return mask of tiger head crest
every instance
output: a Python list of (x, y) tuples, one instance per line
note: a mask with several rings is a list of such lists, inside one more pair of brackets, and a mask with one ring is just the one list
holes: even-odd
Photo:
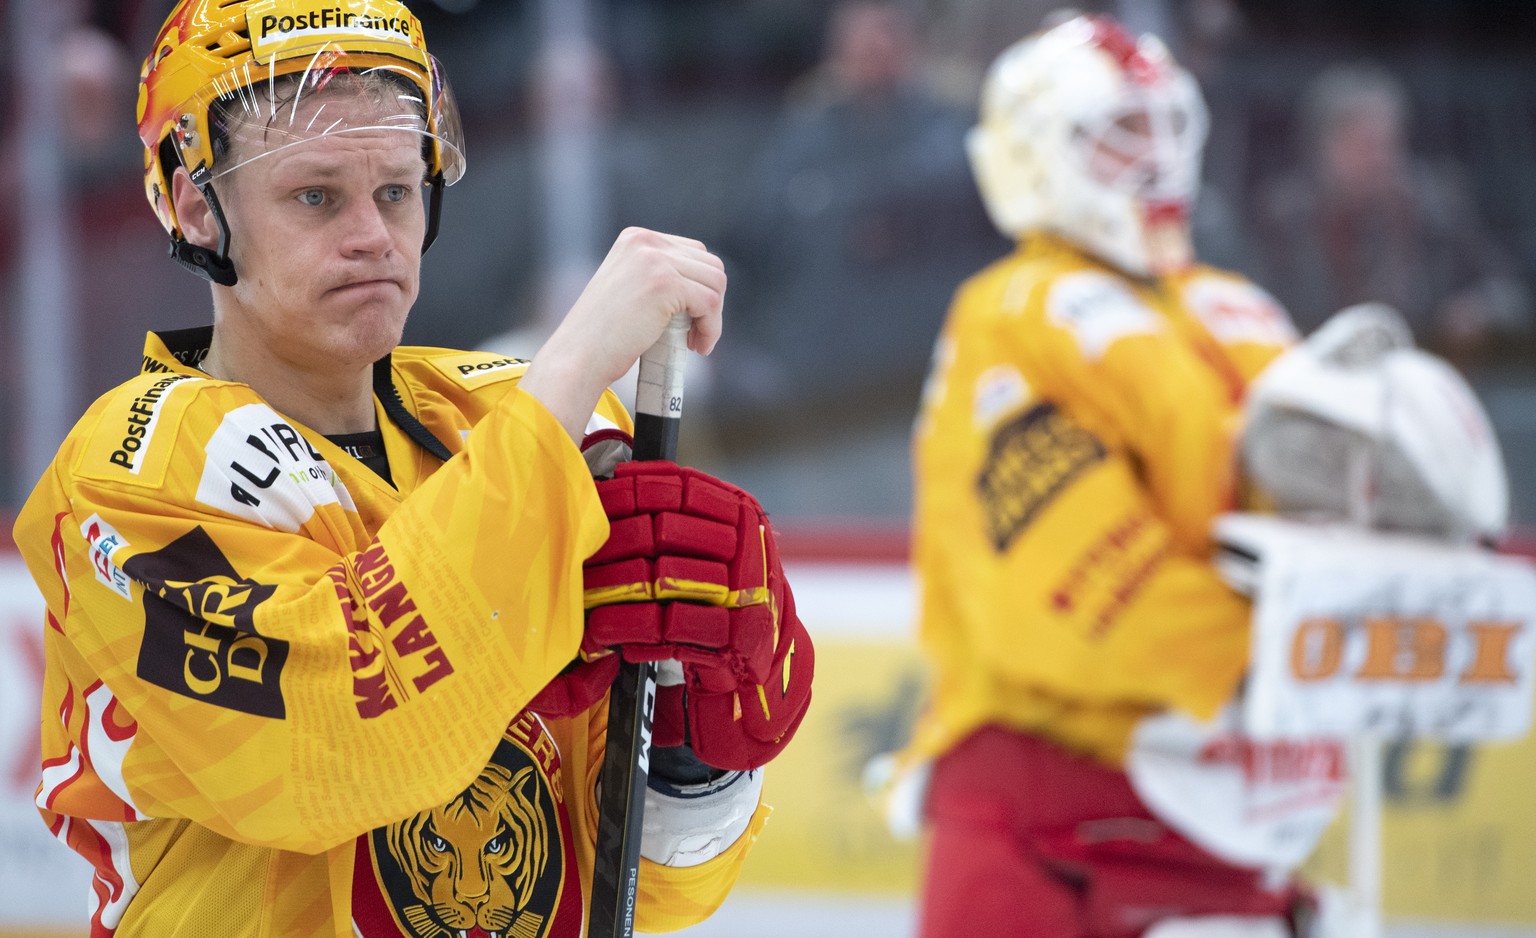
[(558, 837), (537, 803), (539, 780), (535, 769), (528, 765), (516, 771), (494, 763), (484, 769), (473, 784), (452, 801), (386, 828), (388, 853), (408, 877), (416, 902), (399, 910), (419, 938), (485, 933), (494, 938), (533, 938), (542, 934), (545, 916), (528, 908), (551, 860), (551, 837)]

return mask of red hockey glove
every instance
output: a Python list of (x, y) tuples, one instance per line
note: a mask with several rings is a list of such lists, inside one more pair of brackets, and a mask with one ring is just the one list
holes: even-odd
[(584, 712), (596, 704), (608, 691), (618, 674), (620, 660), (606, 649), (598, 649), (591, 658), (587, 655), (585, 641), (579, 658), (569, 665), (536, 695), (527, 708), (546, 717), (560, 718), (573, 716)]
[(620, 464), (613, 479), (596, 483), (611, 524), (610, 540), (586, 562), (587, 634), (582, 647), (586, 664), (558, 679), (548, 692), (567, 693), (575, 704), (584, 693), (575, 675), (587, 671), (580, 683), (590, 688), (608, 648), (619, 648), (628, 661), (679, 661), (683, 683), (659, 688), (652, 743), (657, 746), (691, 745), (702, 761), (720, 769), (745, 770), (763, 766), (788, 743), (808, 707), (815, 655), (809, 638), (795, 614), (792, 595), (783, 577), (773, 532), (762, 507), (746, 492), (698, 471), (665, 461)]

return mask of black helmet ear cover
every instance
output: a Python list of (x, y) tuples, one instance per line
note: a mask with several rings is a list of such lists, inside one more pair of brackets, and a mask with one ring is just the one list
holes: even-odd
[[(238, 281), (238, 276), (228, 256), (230, 230), (220, 202), (204, 167), (190, 177), (206, 201), (219, 232), (217, 249), (190, 244), (183, 236), (173, 233), (171, 237), (170, 252), (172, 259), (189, 271), (214, 283), (233, 287)], [(163, 197), (170, 198), (168, 191)]]
[(426, 181), (429, 190), (428, 197), (426, 227), (422, 249), (423, 255), (431, 247), (437, 237), (439, 232), (443, 193), (446, 186), (443, 173), (439, 172)]

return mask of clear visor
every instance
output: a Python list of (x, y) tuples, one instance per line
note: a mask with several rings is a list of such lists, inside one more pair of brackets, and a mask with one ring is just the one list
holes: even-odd
[(1190, 199), (1198, 184), (1199, 158), (1206, 131), (1206, 115), (1197, 96), (1179, 94), (1177, 89), (1164, 88), (1142, 90), (1124, 95), (1117, 106), (1073, 125), (1072, 143), (1090, 176), (1103, 185), (1140, 199), (1178, 201)]
[(256, 161), (330, 135), (366, 133), (404, 133), (420, 138), (428, 176), (440, 171), (447, 186), (461, 179), (466, 169), (461, 121), (453, 93), (437, 60), (429, 56), (426, 75), (413, 63), (378, 55), (359, 55), (328, 45), (309, 55), (303, 68), (278, 75), (273, 69), (253, 64), (223, 77), (214, 85), (215, 99), (209, 109), (210, 129), (216, 139), (212, 179), (216, 179)]

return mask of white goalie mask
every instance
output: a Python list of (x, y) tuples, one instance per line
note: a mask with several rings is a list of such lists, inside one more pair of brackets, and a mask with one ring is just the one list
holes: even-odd
[(1509, 500), (1507, 478), (1499, 444), (1482, 406), (1463, 378), (1446, 361), (1413, 347), (1409, 329), (1395, 310), (1381, 304), (1364, 304), (1338, 312), (1304, 342), (1279, 357), (1254, 381), (1247, 398), (1241, 450), (1244, 472), (1281, 515), (1348, 521), (1460, 543), (1498, 540), (1507, 525)]
[(1172, 59), (1161, 41), (1150, 35), (1134, 39), (1109, 16), (1079, 16), (1016, 43), (998, 57), (989, 70), (982, 93), (979, 124), (968, 134), (967, 145), (979, 189), (995, 226), (1013, 239), (1038, 229), (1055, 232), (1128, 274), (1145, 277), (1176, 271), (1193, 262), (1188, 218), (1198, 190), (1201, 156), (1208, 128), (1207, 110), (1194, 79)]

